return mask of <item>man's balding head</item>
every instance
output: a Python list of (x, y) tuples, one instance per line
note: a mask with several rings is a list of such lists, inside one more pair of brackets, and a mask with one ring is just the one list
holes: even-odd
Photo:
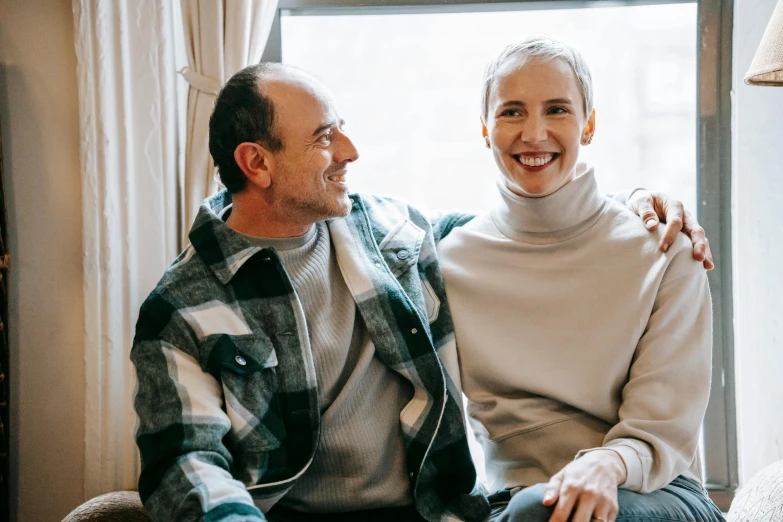
[(313, 85), (317, 81), (306, 73), (293, 67), (277, 63), (269, 62), (250, 66), (240, 71), (230, 78), (218, 95), (209, 123), (209, 150), (217, 167), (222, 182), (231, 193), (240, 192), (245, 186), (247, 180), (234, 158), (234, 152), (239, 144), (246, 142), (259, 143), (271, 152), (277, 152), (283, 148), (284, 143), (280, 134), (275, 127), (275, 107), (270, 90), (276, 90), (274, 85), (282, 83), (297, 84), (304, 86)]
[(234, 194), (233, 225), (242, 217), (257, 223), (260, 217), (266, 224), (276, 220), (289, 231), (301, 231), (316, 221), (347, 215), (351, 206), (346, 181), (347, 165), (358, 158), (358, 152), (343, 130), (343, 123), (331, 93), (319, 80), (299, 69), (279, 64), (265, 63), (243, 69), (229, 80), (219, 94), (210, 121), (210, 150), (224, 185)]

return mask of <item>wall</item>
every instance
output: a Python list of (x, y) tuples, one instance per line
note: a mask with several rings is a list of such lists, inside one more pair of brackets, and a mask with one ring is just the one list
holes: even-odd
[(84, 304), (83, 300), (81, 180), (79, 162), (79, 129), (73, 23), (71, 0), (0, 0), (0, 119), (2, 126), (9, 226), (9, 247), (12, 257), (10, 284), (10, 310), (12, 454), (12, 520), (41, 522), (58, 521), (83, 500), (84, 470)]
[(733, 221), (735, 321), (735, 340), (740, 481), (744, 483), (769, 463), (783, 459), (783, 408), (779, 405), (783, 394), (783, 256), (783, 222), (780, 217), (783, 206), (783, 87), (759, 87), (746, 85), (741, 81), (748, 69), (777, 0), (735, 0), (734, 54), (733, 71), (734, 77), (732, 150), (733, 164)]

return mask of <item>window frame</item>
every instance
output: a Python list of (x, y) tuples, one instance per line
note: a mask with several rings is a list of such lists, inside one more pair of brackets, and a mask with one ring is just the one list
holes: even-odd
[[(732, 270), (731, 161), (731, 107), (733, 0), (697, 0), (697, 112), (697, 215), (709, 238), (716, 266), (708, 275), (713, 300), (713, 367), (711, 395), (704, 422), (703, 446), (705, 458), (706, 486), (711, 497), (722, 510), (727, 512), (738, 483), (734, 355)], [(442, 13), (624, 6), (676, 3), (692, 3), (687, 0), (555, 0), (536, 1), (500, 0), (478, 2), (472, 0), (280, 0), (262, 60), (280, 62), (282, 58), (281, 16)]]

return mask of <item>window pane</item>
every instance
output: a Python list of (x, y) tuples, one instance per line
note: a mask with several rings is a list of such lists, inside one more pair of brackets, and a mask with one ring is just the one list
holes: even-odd
[(348, 172), (352, 190), (400, 196), (418, 204), (445, 210), (481, 211), (493, 202), (497, 170), (480, 134), (479, 109), (482, 68), (504, 46), (532, 34), (544, 34), (574, 44), (589, 62), (594, 79), (597, 132), (591, 145), (583, 149), (582, 158), (594, 164), (601, 188), (607, 192), (647, 186), (681, 199), (690, 210), (696, 210), (696, 4), (498, 12), (428, 14), (308, 16), (283, 16), (282, 21), (283, 61), (316, 74), (333, 90), (348, 133), (360, 150), (361, 158)]

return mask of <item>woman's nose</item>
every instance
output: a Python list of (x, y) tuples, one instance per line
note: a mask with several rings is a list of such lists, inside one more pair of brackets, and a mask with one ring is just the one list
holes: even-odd
[(523, 142), (534, 143), (546, 140), (547, 136), (547, 132), (544, 120), (542, 118), (534, 116), (529, 116), (524, 122), (520, 137)]

